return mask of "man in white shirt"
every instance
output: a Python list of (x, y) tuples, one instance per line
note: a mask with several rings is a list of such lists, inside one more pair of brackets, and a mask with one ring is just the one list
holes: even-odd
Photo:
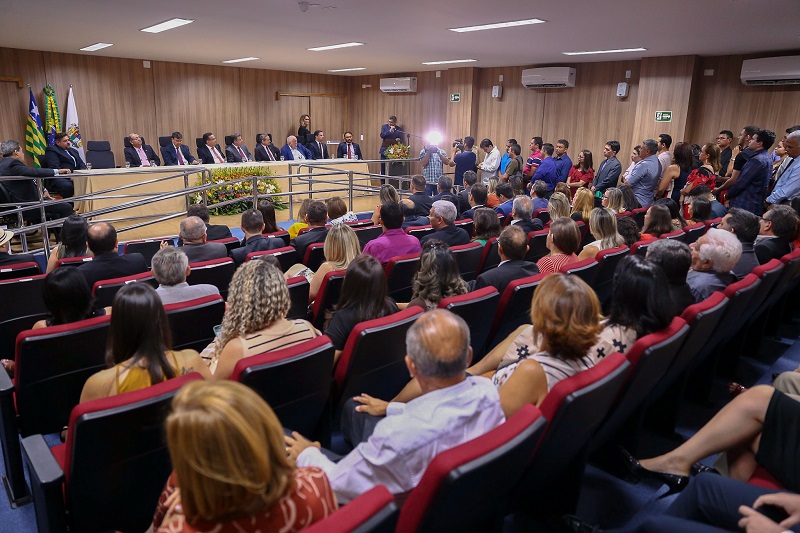
[(482, 377), (468, 376), (465, 371), (470, 359), (469, 330), (463, 319), (445, 310), (436, 309), (421, 315), (406, 334), (406, 364), (412, 378), (416, 378), (423, 394), (406, 404), (394, 402), (388, 404), (371, 399), (385, 409), (386, 417), (378, 422), (369, 438), (336, 464), (321, 453), (319, 443), (311, 443), (296, 432), (286, 439), (288, 454), (301, 466), (317, 466), (324, 470), (340, 503), (345, 503), (377, 485), (385, 485), (394, 495), (402, 495), (416, 487), (429, 463), (440, 453), (482, 435), (504, 422), (505, 418), (499, 402), (499, 396), (491, 381)]
[(480, 173), (479, 177), (484, 184), (488, 183), (489, 177), (496, 176), (501, 160), (501, 155), (498, 149), (495, 147), (490, 139), (486, 138), (481, 141), (480, 148), (487, 154), (483, 162), (479, 165)]

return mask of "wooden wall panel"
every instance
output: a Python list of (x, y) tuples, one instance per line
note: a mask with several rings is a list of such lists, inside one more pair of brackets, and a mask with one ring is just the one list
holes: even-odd
[[(477, 132), (479, 112), (479, 87), (478, 78), (479, 68), (458, 68), (448, 70), (443, 73), (447, 80), (446, 109), (446, 125), (443, 134), (448, 144), (446, 148), (448, 153), (452, 153), (452, 141), (456, 138), (462, 138)], [(450, 94), (460, 94), (460, 102), (449, 102)]]
[[(688, 138), (697, 143), (714, 142), (718, 132), (723, 129), (734, 131), (734, 138), (745, 125), (754, 124), (774, 131), (781, 139), (786, 128), (800, 123), (800, 86), (772, 86), (750, 87), (743, 85), (740, 80), (741, 65), (744, 56), (723, 56), (700, 58), (701, 69), (693, 91)], [(714, 76), (703, 76), (703, 70), (714, 69)]]
[[(38, 105), (42, 106), (42, 90), (46, 82), (43, 52), (24, 50), (0, 48), (0, 76), (7, 77), (20, 77), (23, 81), (23, 87), (19, 88), (15, 82), (0, 82), (0, 108), (0, 140), (14, 139), (24, 146), (25, 140), (25, 131), (28, 115), (29, 93), (27, 84), (30, 84)], [(28, 164), (32, 164), (32, 160), (26, 156)], [(43, 110), (39, 111), (44, 115)]]
[(300, 114), (309, 112), (308, 99), (282, 98), (276, 101), (275, 92), (309, 92), (311, 88), (311, 74), (240, 68), (240, 82), (242, 89), (240, 96), (241, 109), (240, 114), (241, 129), (246, 133), (245, 141), (248, 146), (255, 142), (255, 133), (266, 132), (273, 134), (273, 143), (279, 148), (285, 144), (285, 140), (289, 133), (296, 134)]

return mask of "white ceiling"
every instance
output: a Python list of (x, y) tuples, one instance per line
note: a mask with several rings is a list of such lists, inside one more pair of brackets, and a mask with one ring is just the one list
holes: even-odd
[[(232, 2), (201, 0), (70, 0), (3, 0), (0, 15), (0, 46), (5, 47), (143, 59), (221, 65), (223, 60), (252, 56), (262, 59), (234, 65), (243, 67), (321, 73), (334, 68), (367, 67), (351, 75), (397, 73), (444, 69), (448, 66), (424, 66), (421, 62), (470, 58), (478, 62), (460, 66), (488, 67), (633, 59), (649, 56), (745, 54), (800, 49), (800, 1), (788, 0), (563, 0), (559, 3), (540, 0), (462, 0), (446, 3), (434, 0), (310, 0), (336, 9), (324, 9), (313, 5), (303, 14), (296, 0), (236, 0)], [(449, 32), (447, 28), (531, 18), (544, 19), (544, 24), (469, 33)], [(195, 19), (193, 24), (158, 34), (141, 33), (140, 29), (175, 17)], [(647, 47), (647, 52), (567, 57), (562, 51)], [(364, 42), (366, 46), (312, 53), (307, 48), (352, 41)], [(97, 52), (79, 52), (79, 48), (104, 41), (115, 45)]]

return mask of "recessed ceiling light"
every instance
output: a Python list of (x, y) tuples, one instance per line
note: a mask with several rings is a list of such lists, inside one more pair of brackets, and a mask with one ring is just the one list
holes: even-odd
[(261, 59), (257, 57), (245, 57), (243, 58), (234, 59), (228, 60), (222, 61), (222, 62), (227, 64), (243, 62)]
[(546, 21), (536, 18), (532, 19), (513, 21), (490, 24), (455, 28), (450, 28), (449, 31), (460, 32), (469, 32), (512, 27), (543, 23)]
[(366, 68), (364, 67), (355, 67), (357, 68), (353, 68), (333, 69), (327, 71), (329, 72), (338, 72), (357, 71), (366, 70)]
[(472, 59), (459, 59), (457, 60), (436, 61), (428, 62), (423, 62), (422, 65), (434, 65), (449, 64), (464, 63), (475, 62), (478, 60)]
[(194, 22), (194, 20), (184, 19), (179, 18), (175, 18), (156, 25), (145, 28), (140, 31), (154, 33), (158, 33), (179, 27)]
[(586, 55), (599, 54), (616, 53), (635, 52), (646, 51), (646, 48), (629, 48), (627, 49), (618, 49), (604, 50), (588, 51), (566, 52), (561, 54), (571, 56), (576, 55)]
[(98, 43), (79, 49), (82, 51), (95, 51), (112, 46), (114, 45), (110, 43), (104, 43), (100, 42), (102, 43)]
[(352, 47), (359, 46), (363, 46), (365, 43), (355, 42), (349, 42), (351, 43), (346, 43), (326, 46), (310, 48), (306, 50), (310, 51), (323, 51), (342, 48)]

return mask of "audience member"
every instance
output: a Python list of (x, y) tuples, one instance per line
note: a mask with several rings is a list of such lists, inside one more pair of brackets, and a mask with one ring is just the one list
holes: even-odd
[(264, 233), (267, 234), (275, 233), (281, 231), (281, 228), (277, 225), (275, 207), (273, 202), (269, 199), (264, 199), (259, 202), (257, 208), (261, 213), (265, 224)]
[[(513, 138), (506, 140), (505, 150), (502, 155), (498, 171), (499, 176), (502, 177), (505, 173), (507, 166), (512, 159), (512, 155), (510, 151), (511, 148), (514, 144), (518, 144), (517, 140)], [(501, 181), (507, 181), (505, 178)]]
[(464, 188), (458, 193), (459, 207), (459, 212), (463, 213), (469, 210), (472, 207), (469, 201), (469, 197), (472, 188), (477, 182), (477, 174), (470, 169), (465, 171), (463, 177), (463, 182)]
[(626, 183), (632, 187), (637, 200), (642, 207), (649, 207), (653, 202), (661, 174), (661, 167), (657, 156), (658, 144), (654, 139), (647, 139), (642, 142), (640, 150), (640, 155), (642, 159), (633, 169), (631, 173), (626, 179)]
[(487, 194), (486, 207), (493, 209), (501, 204), (496, 194), (496, 188), (499, 184), (499, 180), (497, 176), (493, 176), (488, 179), (487, 190)]
[[(676, 145), (668, 166), (661, 176), (656, 195), (659, 198), (671, 198), (676, 202), (680, 202), (680, 195), (681, 191), (686, 185), (688, 177), (692, 170), (693, 155), (690, 143), (680, 142)], [(661, 159), (661, 155), (665, 154), (669, 156), (669, 151), (659, 154), (659, 162)]]
[(443, 173), (443, 166), (451, 163), (444, 150), (434, 145), (433, 146), (426, 139), (423, 143), (424, 148), (420, 151), (419, 158), (421, 159), (422, 173), (426, 181), (426, 185), (425, 194), (430, 196), (435, 195), (439, 179)]
[(500, 205), (495, 208), (495, 212), (505, 217), (511, 214), (513, 207), (514, 192), (512, 186), (507, 183), (499, 183), (496, 188), (496, 192)]
[(676, 202), (670, 198), (662, 198), (655, 200), (654, 205), (665, 205), (669, 210), (673, 230), (681, 230), (688, 224), (681, 213), (681, 210), (677, 202)]
[(399, 307), (418, 306), (427, 311), (435, 309), (441, 300), (448, 297), (467, 293), (467, 285), (461, 277), (458, 265), (448, 245), (442, 241), (432, 239), (423, 243), (419, 269), (412, 280), (412, 298), (410, 302)]
[(327, 208), (324, 202), (320, 201), (312, 201), (308, 206), (305, 220), (308, 225), (308, 230), (304, 233), (297, 235), (290, 243), (297, 251), (302, 262), (304, 258), (307, 247), (311, 244), (320, 242), (324, 242), (327, 236), (328, 230), (325, 226), (327, 219)]
[(703, 223), (712, 217), (711, 209), (711, 203), (707, 198), (697, 196), (699, 197), (694, 197), (689, 205), (688, 214), (689, 220), (686, 222), (692, 224)]
[(498, 239), (498, 251), (501, 261), (498, 266), (479, 275), (475, 283), (475, 289), (480, 289), (487, 286), (494, 286), (502, 296), (509, 283), (514, 280), (538, 274), (539, 270), (536, 264), (523, 260), (528, 250), (528, 244), (527, 234), (516, 226), (508, 226), (503, 231)]
[(620, 149), (620, 142), (613, 140), (608, 142), (604, 145), (603, 152), (604, 160), (600, 165), (591, 185), (591, 191), (595, 194), (595, 198), (603, 198), (605, 192), (610, 188), (615, 188), (618, 182), (621, 172), (621, 164), (616, 157)]
[(620, 179), (620, 184), (625, 183), (627, 179), (631, 174), (635, 167), (640, 163), (642, 159), (641, 154), (641, 145), (636, 145), (631, 152), (630, 158), (631, 162), (627, 169), (623, 173)]
[(646, 260), (659, 266), (664, 273), (668, 284), (668, 290), (676, 315), (680, 315), (687, 306), (697, 303), (687, 282), (687, 276), (692, 263), (692, 252), (689, 246), (680, 241), (668, 239), (661, 239), (651, 244), (647, 249)]
[(286, 282), (280, 270), (263, 261), (249, 261), (237, 269), (230, 283), (226, 310), (219, 335), (214, 344), (214, 352), (209, 367), (215, 380), (229, 379), (238, 360), (254, 355), (286, 348), (318, 336), (319, 332), (308, 322), (302, 319), (290, 320), (285, 319), (291, 303)]
[(722, 219), (718, 227), (719, 229), (733, 233), (739, 239), (742, 249), (742, 253), (739, 260), (732, 270), (733, 274), (740, 280), (743, 278), (759, 265), (759, 262), (755, 252), (754, 243), (758, 235), (760, 227), (759, 217), (749, 212), (739, 208), (732, 208)]
[(509, 224), (515, 226), (523, 230), (526, 235), (533, 231), (543, 230), (544, 226), (539, 218), (532, 219), (533, 211), (533, 202), (529, 196), (519, 195), (514, 198), (513, 204), (512, 219)]
[(513, 176), (519, 175), (521, 178), (524, 164), (520, 155), (521, 153), (521, 147), (515, 141), (508, 148), (507, 153), (508, 157), (508, 161), (505, 167), (499, 171), (502, 173), (501, 180), (507, 182)]
[(462, 212), (462, 218), (470, 218), (475, 219), (474, 214), (477, 209), (486, 207), (488, 192), (487, 186), (481, 183), (472, 184), (468, 194), (468, 202), (471, 207), (467, 210)]
[(642, 229), (641, 238), (643, 240), (658, 238), (665, 234), (670, 233), (674, 230), (670, 213), (668, 206), (661, 204), (655, 204), (648, 208), (647, 212), (645, 213), (644, 224)]
[(128, 139), (131, 146), (125, 147), (124, 152), (126, 163), (129, 163), (131, 167), (147, 167), (160, 165), (161, 161), (151, 146), (143, 143), (141, 136), (135, 133), (130, 133)]
[(48, 312), (47, 318), (37, 321), (31, 329), (67, 324), (99, 316), (104, 316), (111, 308), (96, 308), (94, 299), (84, 277), (74, 268), (59, 268), (46, 276), (44, 283), (42, 294), (45, 306)]
[(91, 289), (97, 281), (112, 279), (142, 273), (148, 270), (144, 257), (138, 253), (119, 255), (116, 230), (110, 223), (99, 222), (90, 226), (87, 233), (87, 244), (94, 256), (93, 260), (82, 264), (76, 269), (84, 275)]
[(230, 256), (238, 266), (245, 262), (246, 258), (249, 253), (275, 249), (283, 247), (285, 243), (280, 237), (264, 237), (263, 232), (265, 225), (261, 212), (255, 209), (249, 209), (241, 214), (241, 228), (245, 236), (241, 247), (231, 250)]
[(11, 254), (11, 241), (15, 235), (12, 230), (0, 229), (0, 255), (0, 266), (5, 267), (17, 264), (26, 263), (36, 263), (36, 260), (33, 255), (27, 254)]
[(582, 187), (575, 192), (573, 205), (570, 216), (577, 222), (579, 221), (588, 222), (591, 212), (594, 207), (594, 199), (589, 189)]
[(568, 217), (561, 217), (551, 221), (550, 230), (547, 237), (546, 246), (550, 250), (550, 254), (542, 258), (537, 261), (537, 266), (541, 273), (547, 274), (559, 271), (562, 266), (578, 261), (576, 253), (580, 247), (581, 239), (580, 232), (575, 221)]
[(166, 146), (161, 147), (161, 151), (165, 166), (187, 165), (189, 164), (194, 165), (200, 163), (194, 157), (187, 146), (183, 144), (183, 137), (181, 133), (176, 131), (172, 133), (170, 138), (171, 142)]
[(688, 193), (696, 187), (703, 185), (713, 188), (715, 186), (717, 175), (720, 171), (719, 148), (716, 144), (710, 143), (706, 143), (701, 149), (699, 156), (701, 166), (691, 171), (687, 178), (686, 184), (680, 191), (680, 200), (677, 201), (682, 205), (688, 203), (687, 199)]
[(398, 311), (397, 305), (387, 294), (386, 278), (382, 267), (378, 260), (371, 256), (363, 254), (356, 257), (347, 267), (339, 299), (331, 314), (327, 317), (324, 332), (331, 340), (336, 351), (334, 363), (338, 360), (352, 330), (358, 323), (383, 317)]
[(701, 302), (717, 290), (723, 290), (730, 284), (736, 281), (736, 276), (730, 271), (735, 267), (741, 256), (742, 248), (738, 238), (727, 231), (711, 228), (694, 243), (690, 245), (692, 252), (692, 268), (687, 276), (687, 282), (697, 302)]
[(308, 209), (313, 200), (310, 198), (305, 198), (302, 202), (298, 210), (296, 221), (287, 230), (291, 239), (295, 239), (301, 230), (308, 227), (306, 220)]
[(205, 132), (202, 137), (203, 145), (197, 148), (198, 156), (203, 164), (221, 164), (226, 162), (226, 156), (217, 142), (214, 134), (210, 132)]
[(531, 139), (529, 146), (530, 154), (523, 168), (523, 175), (525, 183), (529, 184), (532, 180), (537, 168), (541, 163), (541, 152), (543, 141), (540, 136), (536, 136)]
[(569, 203), (570, 191), (570, 189), (566, 183), (567, 182), (558, 182), (555, 187), (554, 192), (554, 194), (557, 193), (563, 194), (568, 200)]
[(668, 134), (660, 134), (658, 137), (658, 149), (657, 154), (659, 163), (661, 167), (661, 176), (665, 173), (672, 162), (673, 158), (669, 152), (670, 147), (672, 143), (672, 137)]
[(153, 288), (145, 283), (132, 283), (122, 287), (114, 297), (106, 351), (106, 363), (110, 367), (89, 377), (83, 388), (80, 399), (81, 403), (141, 389), (193, 371), (206, 378), (210, 377), (209, 370), (195, 350), (172, 351), (171, 346), (171, 334), (168, 320), (161, 301)]
[(567, 153), (569, 146), (569, 142), (565, 139), (559, 139), (555, 145), (553, 158), (557, 171), (557, 181), (560, 183), (566, 183), (570, 169), (574, 166)]
[[(787, 203), (800, 195), (800, 161), (794, 161), (800, 157), (800, 130), (790, 132), (783, 142), (787, 155), (783, 163), (777, 168), (775, 186), (766, 201), (771, 205), (775, 205)], [(785, 160), (789, 160), (788, 165)]]
[(546, 183), (541, 180), (535, 180), (531, 188), (534, 214), (538, 210), (548, 208), (548, 192)]
[(403, 211), (404, 219), (402, 226), (403, 230), (410, 227), (416, 227), (425, 226), (430, 224), (430, 219), (426, 216), (420, 216), (416, 214), (415, 209), (414, 202), (408, 199), (403, 199), (400, 203)]
[(573, 199), (578, 188), (590, 188), (594, 179), (594, 172), (592, 156), (592, 152), (588, 150), (582, 150), (579, 154), (577, 162), (570, 168), (568, 175), (567, 184), (571, 190)]
[(490, 177), (497, 177), (497, 175), (501, 159), (501, 155), (498, 149), (495, 147), (490, 139), (486, 138), (481, 141), (479, 145), (486, 155), (482, 163), (478, 165), (480, 181), (486, 185)]
[(718, 147), (720, 155), (720, 165), (719, 176), (724, 177), (728, 175), (728, 169), (732, 156), (732, 151), (731, 147), (733, 136), (733, 132), (729, 130), (721, 130), (716, 139), (716, 143)]
[[(565, 194), (559, 192), (555, 192), (550, 197), (548, 201), (548, 209), (551, 221), (561, 218), (570, 218), (570, 210), (571, 210), (568, 198)], [(549, 224), (545, 227), (549, 227), (550, 221)]]
[(632, 217), (629, 216), (625, 217), (617, 217), (617, 231), (623, 239), (626, 246), (630, 247), (635, 243), (641, 239), (641, 235), (640, 230)]
[(323, 252), (326, 260), (320, 265), (310, 282), (309, 293), (309, 303), (313, 302), (317, 295), (326, 274), (333, 271), (345, 270), (349, 265), (360, 253), (360, 243), (353, 229), (345, 224), (337, 224), (332, 227), (326, 236), (323, 247)]
[(493, 210), (486, 208), (479, 208), (475, 210), (473, 219), (474, 221), (474, 236), (472, 241), (480, 243), (484, 247), (490, 239), (499, 236), (501, 231), (501, 225), (498, 216)]
[(527, 195), (524, 184), (523, 176), (518, 173), (511, 176), (508, 183), (512, 186), (513, 195), (515, 197), (523, 195)]
[(708, 186), (704, 185), (698, 185), (688, 192), (685, 202), (690, 202), (693, 198), (700, 197), (706, 198), (710, 202), (711, 216), (713, 218), (721, 218), (727, 213), (727, 209), (720, 203), (712, 193)]
[(380, 225), (380, 214), (381, 208), (384, 204), (392, 202), (393, 203), (399, 203), (401, 200), (400, 196), (394, 186), (390, 184), (382, 184), (379, 190), (379, 199), (380, 203), (375, 207), (371, 220), (374, 225)]
[(589, 227), (591, 235), (597, 239), (586, 245), (579, 255), (579, 259), (594, 258), (600, 251), (621, 246), (624, 244), (624, 240), (617, 230), (617, 218), (611, 210), (606, 208), (594, 208), (589, 217)]
[(60, 234), (61, 243), (57, 245), (51, 250), (47, 265), (46, 274), (55, 270), (60, 259), (75, 257), (83, 257), (89, 255), (87, 244), (87, 240), (88, 224), (84, 218), (78, 215), (70, 215), (63, 223)]
[(229, 227), (223, 224), (216, 225), (214, 224), (210, 224), (210, 215), (208, 207), (202, 204), (192, 204), (187, 210), (187, 217), (192, 216), (198, 217), (206, 224), (206, 229), (207, 239), (212, 241), (233, 237)]
[(172, 401), (172, 410), (167, 418), (165, 432), (173, 470), (159, 499), (153, 523), (155, 533), (206, 531), (253, 533), (264, 531), (296, 532), (336, 511), (337, 502), (327, 477), (320, 469), (311, 467), (297, 468), (286, 454), (281, 423), (267, 403), (250, 388), (235, 382), (191, 382), (181, 389)]
[(152, 258), (152, 268), (153, 276), (159, 284), (156, 292), (164, 305), (192, 300), (206, 296), (219, 294), (218, 288), (209, 284), (200, 284), (190, 285), (185, 281), (191, 271), (188, 258), (181, 248), (168, 246), (158, 251)]
[(331, 225), (340, 224), (347, 222), (357, 222), (359, 217), (353, 212), (348, 210), (347, 205), (341, 197), (337, 196), (329, 197), (325, 202), (327, 207), (328, 217)]
[(791, 243), (796, 239), (798, 224), (797, 214), (790, 206), (778, 205), (773, 207), (760, 218), (760, 229), (755, 241), (755, 252), (760, 264), (764, 264), (773, 259), (779, 259), (791, 251)]
[(601, 201), (601, 207), (608, 208), (615, 214), (622, 213), (626, 211), (623, 201), (624, 201), (622, 193), (617, 187), (609, 187), (603, 194)]
[(759, 129), (754, 134), (748, 145), (748, 147), (752, 154), (742, 168), (740, 173), (735, 181), (727, 190), (727, 196), (730, 207), (739, 207), (760, 216), (763, 212), (763, 206), (767, 196), (767, 192), (771, 176), (771, 161), (767, 152), (774, 142), (775, 134), (771, 130)]
[(181, 221), (180, 226), (180, 240), (183, 242), (182, 249), (190, 263), (198, 262), (227, 257), (228, 253), (227, 247), (221, 243), (207, 242), (206, 224), (198, 217), (194, 216), (190, 216)]
[[(455, 167), (454, 176), (454, 183), (457, 185), (471, 185), (475, 183), (467, 184), (465, 178), (465, 171), (473, 172), (476, 167), (477, 159), (477, 154), (473, 151), (475, 143), (475, 138), (471, 136), (467, 136), (463, 138), (464, 144), (463, 150), (458, 147), (454, 147), (452, 157), (451, 155), (449, 166)], [(477, 174), (475, 178), (477, 181)]]
[(399, 202), (389, 201), (380, 206), (379, 217), (379, 222), (383, 229), (383, 233), (378, 237), (370, 241), (364, 246), (363, 253), (375, 257), (381, 264), (386, 265), (392, 257), (420, 253), (421, 247), (419, 240), (413, 236), (405, 234), (402, 228), (404, 219), (402, 206)]
[(457, 212), (455, 207), (450, 201), (440, 200), (433, 203), (430, 212), (430, 224), (435, 231), (432, 233), (423, 237), (420, 241), (423, 246), (430, 240), (437, 240), (442, 241), (451, 246), (466, 244), (470, 241), (470, 237), (466, 230), (460, 227), (454, 225)]
[(625, 183), (619, 186), (618, 188), (622, 194), (623, 198), (623, 204), (626, 211), (632, 211), (641, 208), (642, 206), (637, 199), (634, 192), (633, 188), (629, 185)]
[(433, 202), (431, 195), (426, 191), (427, 185), (425, 176), (419, 175), (412, 176), (411, 184), (411, 188), (413, 192), (408, 198), (414, 205), (414, 214), (418, 216), (428, 216)]
[(446, 175), (443, 175), (438, 178), (437, 189), (437, 194), (433, 196), (433, 201), (444, 199), (445, 196), (455, 196), (455, 193), (453, 191), (453, 181), (451, 177)]
[[(555, 186), (559, 182), (559, 178), (556, 163), (553, 157), (554, 147), (551, 143), (546, 143), (542, 146), (541, 155), (541, 162), (536, 170), (536, 177), (537, 181), (543, 181), (546, 186), (548, 196), (555, 190)], [(564, 176), (566, 180), (566, 173)]]

